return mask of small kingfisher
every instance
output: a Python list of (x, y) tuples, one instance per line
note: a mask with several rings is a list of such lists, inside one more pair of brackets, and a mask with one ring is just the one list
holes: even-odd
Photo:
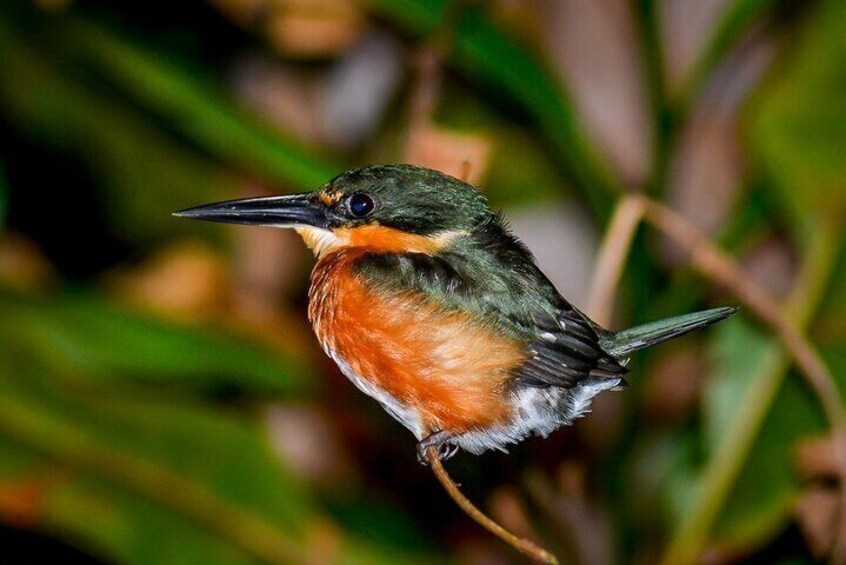
[(432, 170), (409, 165), (385, 165), (360, 168), (341, 174), (316, 191), (300, 194), (241, 199), (189, 208), (175, 215), (211, 221), (294, 229), (317, 257), (310, 284), (308, 315), (321, 346), (359, 390), (374, 398), (418, 439), (418, 458), (425, 463), (425, 451), (434, 445), (440, 458), (449, 458), (460, 448), (475, 454), (516, 443), (533, 434), (544, 436), (585, 414), (597, 393), (625, 387), (626, 362), (633, 352), (723, 320), (737, 310), (726, 306), (654, 322), (615, 333), (599, 326), (561, 296), (538, 267), (529, 249), (511, 233), (503, 217), (493, 211), (481, 193), (465, 182)]

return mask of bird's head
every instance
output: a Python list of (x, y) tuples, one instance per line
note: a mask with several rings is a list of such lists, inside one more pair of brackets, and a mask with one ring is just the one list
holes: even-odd
[(176, 216), (221, 222), (296, 229), (317, 255), (342, 248), (359, 248), (379, 252), (417, 252), (433, 254), (457, 237), (470, 234), (484, 220), (494, 215), (483, 196), (473, 187), (457, 179), (432, 170), (408, 165), (382, 165), (355, 169), (342, 174), (313, 192), (292, 195), (249, 198), (200, 206), (177, 212)]

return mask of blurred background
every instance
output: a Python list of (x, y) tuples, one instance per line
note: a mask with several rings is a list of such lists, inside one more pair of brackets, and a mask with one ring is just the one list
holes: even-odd
[[(627, 191), (638, 190), (682, 213), (785, 306), (790, 321), (806, 332), (841, 385), (846, 384), (846, 245), (846, 4), (840, 0), (466, 0), (189, 0), (183, 1), (1, 0), (0, 20), (0, 563), (518, 563), (524, 560), (458, 511), (415, 455), (413, 437), (356, 389), (318, 349), (304, 312), (311, 257), (293, 234), (176, 220), (171, 211), (220, 199), (311, 190), (355, 164), (408, 161), (470, 179), (503, 211), (565, 297), (587, 309), (597, 252), (616, 204)], [(747, 310), (724, 324), (635, 356), (627, 391), (605, 395), (577, 426), (516, 446), (510, 454), (458, 455), (447, 466), (466, 494), (511, 529), (540, 541), (568, 563), (807, 563), (825, 559), (833, 545), (839, 485), (824, 415), (772, 332)], [(614, 329), (739, 299), (689, 267), (686, 252), (648, 226), (640, 226), (632, 243), (610, 322)]]

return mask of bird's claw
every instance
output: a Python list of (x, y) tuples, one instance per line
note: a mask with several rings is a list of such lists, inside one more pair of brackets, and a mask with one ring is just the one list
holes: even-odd
[(451, 436), (447, 432), (441, 431), (431, 434), (422, 440), (417, 445), (417, 457), (419, 462), (425, 466), (429, 464), (428, 453), (429, 447), (435, 447), (437, 451), (437, 458), (442, 461), (449, 459), (458, 452), (458, 446), (450, 443)]

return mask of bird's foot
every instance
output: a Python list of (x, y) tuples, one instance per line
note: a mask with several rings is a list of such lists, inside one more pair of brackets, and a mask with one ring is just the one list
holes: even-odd
[(427, 436), (417, 444), (417, 457), (419, 462), (424, 465), (428, 465), (428, 449), (434, 446), (437, 450), (437, 456), (439, 460), (446, 460), (455, 455), (458, 449), (458, 445), (450, 444), (449, 441), (452, 437), (447, 431), (438, 431)]

